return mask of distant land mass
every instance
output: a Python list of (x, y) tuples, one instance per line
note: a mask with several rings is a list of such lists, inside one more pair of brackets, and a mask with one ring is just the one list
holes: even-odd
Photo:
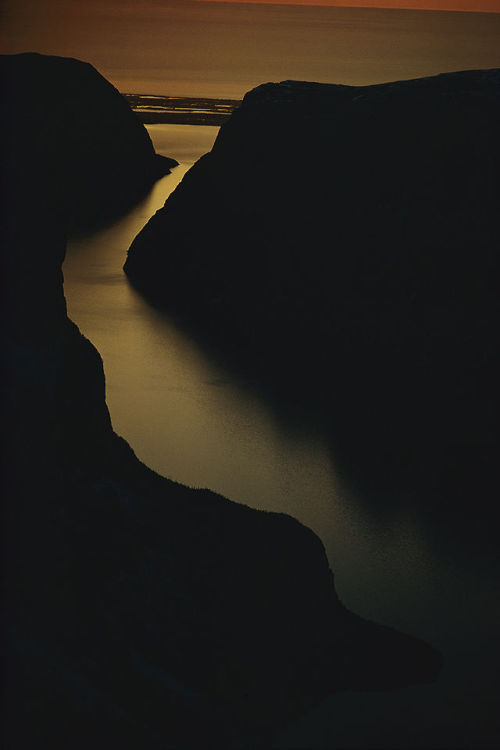
[(123, 95), (131, 108), (138, 116), (141, 122), (145, 124), (186, 124), (219, 126), (225, 123), (236, 108), (241, 104), (241, 100), (233, 99), (219, 99), (165, 96), (161, 95), (151, 95), (124, 93)]

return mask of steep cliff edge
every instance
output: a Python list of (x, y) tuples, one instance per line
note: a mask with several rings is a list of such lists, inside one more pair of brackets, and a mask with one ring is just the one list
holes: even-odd
[(0, 56), (0, 83), (2, 95), (2, 131), (14, 130), (16, 139), (25, 144), (27, 172), (21, 178), (30, 180), (37, 161), (30, 164), (29, 155), (43, 148), (52, 150), (45, 178), (50, 181), (60, 169), (66, 172), (65, 197), (68, 217), (74, 228), (88, 228), (93, 224), (105, 221), (127, 209), (148, 191), (156, 180), (177, 165), (177, 161), (156, 154), (148, 134), (121, 94), (89, 64), (75, 59), (25, 53)]
[(58, 156), (60, 141), (49, 131), (27, 152), (23, 132), (9, 125), (2, 140), (5, 185), (10, 188), (0, 229), (5, 289), (1, 349), (5, 379), (3, 413), (5, 671), (5, 747), (14, 750), (28, 748), (136, 748), (254, 746), (279, 726), (330, 692), (349, 688), (374, 689), (434, 679), (440, 667), (440, 655), (419, 641), (364, 621), (346, 611), (338, 599), (322, 545), (314, 534), (289, 517), (250, 510), (206, 490), (192, 490), (156, 475), (137, 460), (129, 446), (114, 434), (105, 401), (103, 371), (99, 354), (66, 316), (61, 269), (66, 240), (68, 171), (51, 167), (69, 163)]
[(124, 270), (142, 292), (167, 309), (182, 313), (194, 331), (208, 331), (233, 353), (245, 356), (283, 388), (312, 383), (325, 409), (347, 410), (346, 425), (361, 422), (374, 410), (378, 425), (390, 417), (428, 432), (429, 422), (439, 413), (442, 430), (463, 435), (490, 431), (488, 400), (496, 390), (496, 280), (492, 271), (500, 242), (497, 217), (499, 198), (500, 71), (462, 71), (423, 79), (359, 87), (289, 81), (263, 85), (250, 92), (222, 128), (211, 152), (200, 160), (132, 243)]

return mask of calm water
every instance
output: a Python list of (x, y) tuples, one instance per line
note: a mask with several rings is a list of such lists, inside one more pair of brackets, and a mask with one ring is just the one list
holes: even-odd
[[(360, 581), (365, 580), (365, 590), (377, 576), (376, 567), (392, 568), (391, 577), (401, 577), (401, 566), (413, 565), (416, 576), (424, 577), (432, 563), (421, 531), (410, 516), (400, 515), (381, 524), (360, 509), (341, 484), (328, 442), (312, 418), (289, 409), (285, 413), (266, 401), (242, 374), (236, 376), (210, 357), (176, 325), (174, 320), (151, 308), (128, 283), (121, 267), (133, 237), (165, 199), (197, 157), (211, 148), (218, 128), (175, 125), (155, 125), (148, 128), (159, 152), (174, 156), (181, 163), (171, 174), (158, 182), (147, 199), (116, 224), (89, 237), (71, 240), (64, 266), (65, 286), (69, 315), (100, 351), (105, 367), (107, 400), (115, 430), (129, 441), (140, 459), (159, 473), (191, 486), (210, 488), (234, 500), (256, 507), (290, 513), (315, 530), (323, 539), (342, 589), (344, 576), (352, 581), (351, 597), (356, 599)], [(363, 571), (369, 557), (370, 565)]]
[[(489, 555), (471, 547), (466, 525), (476, 523), (475, 497), (460, 534), (437, 534), (431, 512), (416, 512), (420, 500), (406, 488), (395, 489), (387, 500), (354, 493), (343, 480), (329, 442), (312, 416), (270, 404), (242, 374), (237, 378), (198, 346), (174, 322), (149, 307), (128, 285), (122, 269), (129, 243), (199, 155), (211, 149), (216, 128), (171, 125), (149, 127), (157, 150), (178, 159), (181, 165), (156, 185), (147, 199), (112, 227), (70, 243), (64, 270), (69, 315), (98, 348), (104, 360), (108, 402), (115, 430), (126, 438), (143, 461), (161, 473), (189, 485), (210, 487), (238, 502), (292, 514), (314, 530), (324, 542), (342, 600), (354, 611), (424, 638), (442, 650), (447, 661), (441, 681), (434, 686), (378, 695), (346, 694), (332, 698), (282, 736), (278, 747), (481, 747), (486, 741), (499, 700), (494, 694), (497, 670), (498, 580)], [(122, 91), (183, 96), (238, 97), (260, 82), (293, 79), (354, 84), (365, 84), (472, 68), (500, 66), (500, 15), (192, 2), (188, 0), (131, 0), (76, 3), (60, 0), (3, 1), (0, 41), (4, 53), (31, 51), (70, 56), (89, 61)]]
[[(370, 498), (356, 496), (341, 479), (328, 441), (310, 415), (282, 411), (266, 401), (243, 375), (236, 377), (210, 357), (171, 320), (153, 309), (130, 287), (121, 269), (131, 240), (199, 155), (211, 148), (217, 128), (176, 125), (157, 125), (148, 127), (158, 151), (178, 158), (180, 166), (156, 184), (147, 199), (114, 225), (91, 236), (70, 241), (64, 270), (69, 315), (100, 350), (104, 363), (108, 403), (115, 430), (129, 441), (140, 459), (160, 473), (191, 486), (207, 487), (254, 507), (290, 513), (314, 530), (325, 544), (341, 599), (356, 612), (423, 637), (438, 646), (448, 659), (444, 676), (437, 685), (375, 696), (359, 694), (333, 698), (283, 736), (282, 747), (307, 747), (313, 737), (327, 747), (338, 741), (348, 748), (367, 743), (384, 726), (397, 726), (395, 747), (414, 722), (454, 722), (462, 736), (477, 738), (477, 725), (488, 726), (493, 708), (491, 658), (496, 642), (496, 579), (487, 556), (464, 554), (464, 539), (445, 538), (436, 543), (431, 519), (417, 513), (412, 502), (404, 503), (406, 488), (401, 488), (399, 501), (379, 513), (370, 505)], [(430, 742), (424, 731), (421, 740), (424, 745)], [(431, 735), (436, 743), (435, 725)]]

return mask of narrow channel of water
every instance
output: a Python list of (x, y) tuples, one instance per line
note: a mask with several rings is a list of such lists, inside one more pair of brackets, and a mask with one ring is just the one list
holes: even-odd
[[(488, 644), (494, 643), (496, 626), (490, 615), (492, 598), (497, 597), (494, 573), (483, 559), (471, 559), (462, 552), (466, 539), (436, 544), (431, 519), (416, 511), (413, 502), (392, 503), (384, 513), (377, 513), (364, 498), (357, 497), (340, 478), (329, 441), (311, 418), (281, 414), (243, 377), (237, 377), (211, 358), (168, 317), (153, 309), (130, 287), (122, 268), (130, 242), (153, 213), (159, 208), (193, 162), (210, 149), (218, 128), (180, 125), (148, 126), (157, 151), (176, 158), (181, 165), (155, 185), (149, 196), (126, 216), (108, 228), (70, 242), (64, 267), (65, 287), (69, 315), (98, 349), (104, 361), (107, 399), (115, 431), (129, 442), (140, 459), (159, 473), (191, 486), (208, 487), (234, 500), (259, 508), (289, 513), (314, 530), (322, 538), (335, 576), (337, 589), (344, 603), (356, 612), (427, 639), (444, 651), (448, 660), (442, 683), (431, 688), (417, 688), (397, 698), (399, 722), (411, 721), (412, 702), (420, 700), (431, 715), (477, 710), (486, 701), (480, 689), (488, 669)], [(363, 697), (352, 699), (349, 711), (364, 710), (367, 725), (393, 721), (390, 699), (386, 694), (363, 708)], [(361, 734), (346, 716), (340, 715), (338, 700), (333, 711), (344, 747)], [(333, 733), (333, 720), (324, 715), (316, 720), (325, 722), (325, 747)], [(465, 685), (459, 682), (463, 672), (469, 675)], [(286, 747), (295, 746), (290, 736), (286, 741)]]

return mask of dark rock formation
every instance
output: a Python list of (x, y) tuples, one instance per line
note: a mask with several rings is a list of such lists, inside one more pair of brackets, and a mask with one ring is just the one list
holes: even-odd
[(324, 410), (345, 411), (346, 425), (365, 423), (372, 412), (377, 429), (389, 420), (429, 432), (429, 421), (438, 414), (442, 429), (462, 434), (488, 432), (489, 399), (496, 390), (496, 279), (492, 271), (499, 245), (500, 74), (499, 70), (450, 73), (423, 79), (361, 87), (295, 82), (262, 85), (249, 93), (221, 130), (210, 154), (203, 156), (133, 242), (124, 268), (135, 285), (158, 304), (184, 315), (195, 331), (207, 330), (234, 354), (242, 354), (279, 384), (297, 394), (304, 382), (314, 386)]
[(28, 173), (21, 177), (29, 181), (36, 163), (30, 164), (28, 155), (43, 148), (52, 150), (47, 156), (48, 171), (44, 179), (57, 181), (59, 171), (66, 174), (64, 193), (68, 215), (74, 228), (87, 228), (91, 225), (108, 220), (128, 208), (148, 191), (156, 180), (177, 165), (177, 161), (156, 154), (148, 134), (121, 94), (89, 64), (78, 60), (27, 53), (25, 54), (0, 56), (0, 81), (2, 96), (3, 128), (16, 130), (15, 137), (26, 149)]
[(47, 131), (27, 150), (24, 128), (8, 127), (3, 140), (6, 185), (11, 186), (0, 236), (5, 285), (2, 354), (5, 377), (3, 435), (4, 485), (5, 747), (11, 750), (50, 748), (139, 748), (251, 746), (328, 693), (348, 688), (375, 689), (433, 679), (441, 666), (437, 652), (417, 640), (367, 622), (346, 611), (338, 599), (322, 545), (313, 533), (288, 516), (254, 511), (205, 490), (192, 490), (156, 475), (137, 460), (129, 446), (113, 432), (105, 401), (103, 369), (99, 354), (66, 316), (61, 274), (68, 209), (63, 170), (49, 174), (54, 157), (60, 165), (60, 141)]

